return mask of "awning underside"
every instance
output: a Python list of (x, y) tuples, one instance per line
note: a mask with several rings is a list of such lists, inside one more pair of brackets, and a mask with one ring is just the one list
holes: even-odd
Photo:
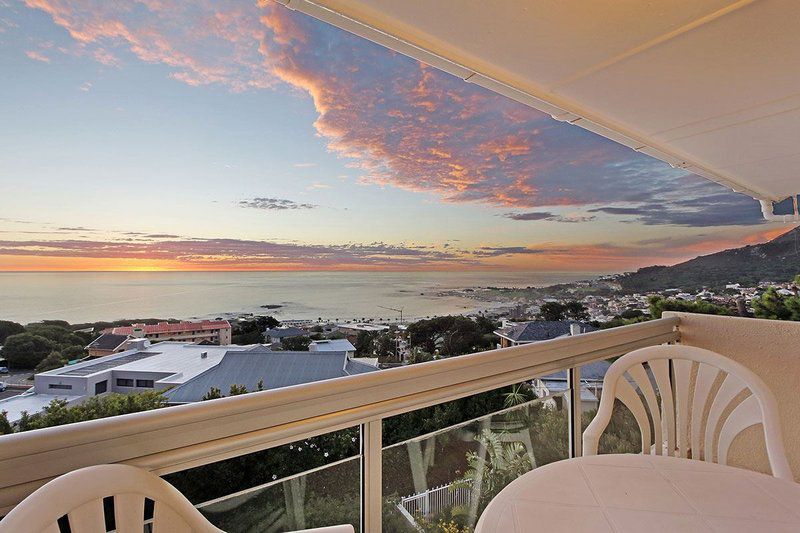
[(793, 0), (614, 0), (529, 0), (496, 2), (475, 0), (279, 0), (285, 4), (553, 115), (558, 119), (586, 128), (637, 150), (760, 199), (777, 201), (796, 194), (800, 188), (796, 175), (800, 160), (800, 2)]

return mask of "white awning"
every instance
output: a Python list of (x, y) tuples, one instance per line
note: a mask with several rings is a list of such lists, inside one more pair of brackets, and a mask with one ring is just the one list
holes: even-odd
[(762, 200), (776, 201), (800, 193), (800, 1), (796, 0), (501, 0), (278, 0), (284, 4), (550, 114), (652, 156)]

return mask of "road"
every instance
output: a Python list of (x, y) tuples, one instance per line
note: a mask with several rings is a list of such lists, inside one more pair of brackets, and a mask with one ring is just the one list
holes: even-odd
[(6, 389), (6, 391), (0, 392), (0, 399), (3, 399), (11, 397), (19, 394), (25, 391), (21, 390), (13, 389)]
[(0, 381), (10, 385), (19, 385), (32, 386), (34, 381), (27, 379), (35, 373), (31, 370), (13, 370), (7, 374), (0, 374)]

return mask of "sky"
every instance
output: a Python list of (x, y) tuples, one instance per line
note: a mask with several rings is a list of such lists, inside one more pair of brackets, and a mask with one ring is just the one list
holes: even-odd
[(85, 270), (497, 270), (620, 272), (654, 264), (671, 264), (714, 251), (764, 241), (789, 229), (763, 222), (756, 201), (617, 144), (272, 2), (224, 1), (0, 0), (0, 271)]

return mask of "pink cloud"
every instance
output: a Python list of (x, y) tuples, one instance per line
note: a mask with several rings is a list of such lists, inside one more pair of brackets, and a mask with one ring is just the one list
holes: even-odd
[[(254, 5), (231, 0), (191, 2), (178, 5), (157, 0), (110, 2), (98, 0), (26, 0), (28, 6), (45, 11), (74, 38), (78, 53), (88, 54), (104, 64), (119, 65), (128, 53), (143, 61), (167, 65), (174, 80), (193, 86), (220, 84), (235, 92), (287, 86), (297, 93), (310, 96), (319, 115), (313, 125), (332, 153), (347, 160), (359, 183), (394, 187), (433, 194), (448, 202), (474, 202), (497, 206), (521, 208), (562, 205), (596, 207), (658, 203), (668, 210), (676, 206), (672, 190), (687, 191), (687, 182), (697, 195), (720, 193), (720, 188), (572, 126), (558, 123), (539, 112), (266, 0)], [(700, 209), (679, 206), (680, 213), (689, 212), (692, 222)]]
[(30, 50), (25, 52), (26, 56), (31, 59), (37, 61), (48, 63), (50, 63), (51, 59), (37, 51)]

